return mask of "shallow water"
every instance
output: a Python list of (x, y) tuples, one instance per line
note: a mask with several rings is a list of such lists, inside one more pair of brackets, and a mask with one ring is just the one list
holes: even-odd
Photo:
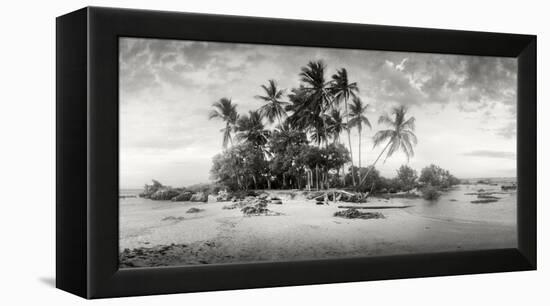
[[(449, 220), (496, 223), (509, 224), (516, 224), (517, 216), (517, 191), (511, 191), (505, 192), (501, 190), (501, 184), (496, 185), (480, 184), (472, 184), (470, 185), (461, 185), (455, 186), (452, 190), (444, 192), (438, 200), (432, 201), (421, 199), (410, 199), (396, 198), (388, 200), (388, 204), (405, 205), (411, 205), (406, 210), (407, 212), (425, 217)], [(189, 207), (197, 204), (192, 202), (182, 202), (172, 203), (168, 201), (156, 201), (140, 198), (126, 198), (120, 200), (120, 211), (121, 223), (125, 221), (132, 221), (132, 216), (141, 215), (150, 211), (167, 210), (177, 207)], [(482, 189), (486, 192), (499, 192), (493, 195), (500, 198), (497, 202), (481, 204), (474, 204), (470, 201), (479, 200), (476, 195), (471, 195), (467, 193), (475, 193)], [(121, 190), (121, 195), (137, 195), (142, 190), (132, 190)]]
[[(479, 222), (506, 224), (516, 224), (517, 214), (517, 191), (503, 192), (500, 187), (500, 184), (496, 186), (484, 184), (473, 184), (471, 185), (460, 185), (456, 186), (451, 190), (443, 193), (439, 199), (434, 201), (430, 201), (422, 199), (392, 199), (393, 202), (405, 203), (412, 206), (406, 209), (409, 213), (426, 217), (448, 220)], [(469, 195), (466, 193), (475, 193), (482, 189), (486, 192), (500, 192), (492, 195), (500, 198), (497, 202), (481, 204), (474, 204), (470, 201), (479, 200), (476, 195)]]
[[(498, 224), (516, 227), (517, 195), (516, 191), (504, 192), (500, 189), (500, 184), (495, 186), (486, 184), (456, 185), (451, 191), (443, 192), (439, 200), (431, 201), (420, 199), (411, 199), (395, 198), (387, 201), (382, 200), (384, 204), (393, 205), (411, 205), (403, 211), (418, 216), (425, 217), (427, 222), (434, 219), (445, 221), (450, 221)], [(156, 201), (140, 198), (125, 198), (119, 200), (121, 239), (133, 239), (150, 231), (166, 225), (162, 219), (168, 216), (188, 216), (185, 212), (191, 207), (199, 205), (195, 202), (182, 202)], [(477, 195), (470, 195), (466, 193), (477, 193), (481, 188), (486, 192), (500, 192), (493, 195), (500, 198), (497, 202), (482, 204), (474, 204), (470, 201), (478, 200)], [(121, 190), (121, 195), (138, 195), (140, 190)]]

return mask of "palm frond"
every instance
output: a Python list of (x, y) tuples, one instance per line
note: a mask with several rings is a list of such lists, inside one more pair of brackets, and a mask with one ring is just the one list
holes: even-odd
[(209, 117), (208, 115), (209, 120), (216, 118), (218, 118), (222, 117), (220, 113), (219, 112), (215, 110), (211, 110), (209, 113)]
[(382, 125), (395, 126), (395, 123), (393, 119), (387, 114), (384, 114), (380, 116), (378, 120), (378, 124)]
[(367, 127), (368, 125), (369, 129), (372, 129), (372, 127), (370, 123), (370, 122), (366, 116), (362, 116), (361, 119), (362, 123), (364, 123)]
[(407, 130), (403, 130), (402, 133), (403, 137), (409, 142), (415, 145), (419, 142), (418, 141), (416, 135), (412, 132)]
[(397, 137), (393, 137), (390, 143), (391, 143), (386, 156), (384, 160), (384, 162), (390, 157), (400, 148), (401, 144), (401, 138)]
[(411, 117), (403, 123), (401, 124), (401, 128), (404, 129), (411, 129), (409, 130), (414, 131), (415, 129), (415, 117)]
[(386, 141), (387, 140), (392, 138), (395, 132), (392, 130), (380, 130), (382, 131), (378, 131), (373, 137), (373, 148)]

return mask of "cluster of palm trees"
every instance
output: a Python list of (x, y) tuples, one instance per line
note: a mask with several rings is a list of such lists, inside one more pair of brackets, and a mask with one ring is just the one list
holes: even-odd
[[(300, 69), (300, 85), (286, 94), (284, 90), (279, 88), (274, 80), (269, 80), (267, 84), (261, 86), (263, 93), (254, 97), (263, 103), (257, 110), (241, 115), (237, 111), (237, 105), (228, 98), (222, 98), (214, 103), (208, 119), (221, 119), (225, 125), (221, 131), (223, 135), (223, 148), (227, 149), (229, 145), (233, 146), (233, 140), (250, 142), (258, 146), (264, 146), (268, 141), (272, 131), (266, 128), (266, 124), (273, 126), (275, 131), (282, 132), (293, 130), (303, 131), (307, 134), (310, 142), (318, 147), (327, 146), (329, 142), (340, 143), (342, 133), (346, 133), (351, 162), (350, 170), (353, 186), (361, 185), (368, 174), (368, 170), (362, 177), (356, 176), (351, 139), (350, 130), (354, 128), (358, 130), (358, 168), (361, 169), (361, 153), (363, 128), (373, 129), (367, 116), (368, 104), (364, 103), (358, 95), (359, 88), (356, 82), (350, 82), (346, 68), (338, 69), (330, 79), (326, 79), (326, 66), (323, 61), (312, 61)], [(370, 169), (374, 167), (385, 152), (387, 159), (400, 149), (410, 159), (414, 154), (413, 146), (418, 142), (414, 133), (415, 125), (414, 117), (406, 118), (407, 110), (404, 106), (393, 107), (391, 113), (380, 116), (378, 123), (389, 127), (374, 134), (374, 146), (385, 145)]]

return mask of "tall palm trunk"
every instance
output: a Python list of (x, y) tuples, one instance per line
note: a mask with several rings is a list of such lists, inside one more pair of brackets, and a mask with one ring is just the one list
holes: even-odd
[(360, 127), (358, 130), (359, 141), (358, 152), (359, 152), (358, 161), (359, 172), (360, 174), (361, 164), (361, 132), (362, 132)]
[(366, 178), (371, 171), (374, 167), (382, 155), (388, 147), (390, 145), (391, 141), (392, 140), (390, 140), (379, 155), (375, 161), (372, 165), (367, 171), (366, 173), (361, 180), (359, 184), (360, 185), (362, 185), (364, 182)]
[(355, 173), (354, 169), (353, 156), (351, 143), (351, 139), (349, 125), (349, 121), (348, 110), (347, 99), (343, 102), (345, 102), (345, 106), (346, 128), (350, 152), (351, 164), (352, 164), (351, 171), (352, 183), (355, 187), (356, 184), (355, 179)]

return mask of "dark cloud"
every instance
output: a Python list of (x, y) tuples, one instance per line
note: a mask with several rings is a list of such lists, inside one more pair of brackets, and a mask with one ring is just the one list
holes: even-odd
[(468, 156), (480, 157), (493, 158), (510, 159), (515, 160), (516, 158), (516, 154), (512, 152), (497, 151), (485, 150), (475, 150), (477, 151), (466, 152), (468, 153), (463, 153), (463, 155)]

